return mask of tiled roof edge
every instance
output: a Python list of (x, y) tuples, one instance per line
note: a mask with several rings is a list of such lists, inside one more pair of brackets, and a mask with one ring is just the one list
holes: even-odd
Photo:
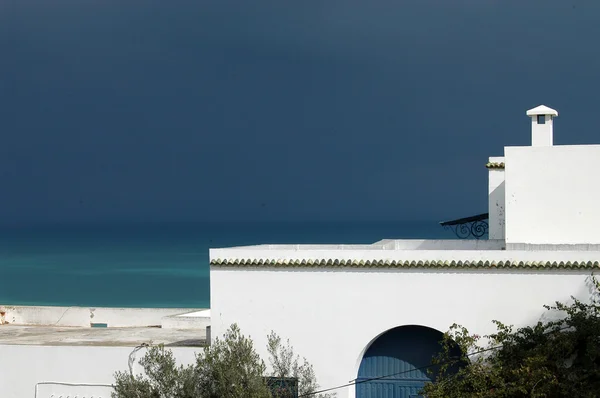
[(210, 261), (210, 265), (218, 267), (267, 267), (309, 268), (313, 267), (334, 268), (344, 267), (351, 268), (463, 268), (492, 268), (559, 269), (595, 269), (600, 268), (600, 261), (594, 261), (485, 261), (423, 260), (419, 261), (411, 260), (356, 260), (322, 259), (227, 259), (215, 259)]
[(486, 168), (491, 169), (505, 169), (505, 163), (503, 162), (489, 162), (486, 164)]

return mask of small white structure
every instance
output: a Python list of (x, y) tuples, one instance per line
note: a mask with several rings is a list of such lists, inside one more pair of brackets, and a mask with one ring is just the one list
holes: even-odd
[[(260, 353), (266, 358), (266, 337), (271, 330), (290, 340), (296, 351), (312, 363), (322, 388), (342, 387), (335, 390), (339, 397), (373, 398), (383, 396), (381, 391), (396, 391), (395, 398), (414, 396), (429, 376), (415, 368), (428, 365), (442, 332), (456, 322), (481, 335), (492, 332), (494, 319), (519, 326), (538, 321), (545, 313), (542, 306), (557, 301), (568, 301), (570, 297), (589, 298), (589, 275), (600, 267), (600, 208), (596, 199), (600, 193), (600, 145), (553, 146), (553, 119), (559, 113), (543, 105), (526, 112), (532, 119), (532, 146), (506, 147), (504, 157), (489, 157), (489, 240), (386, 240), (364, 245), (264, 245), (210, 250), (211, 326), (213, 336), (220, 336), (233, 322), (252, 337)], [(476, 233), (484, 225), (480, 217), (455, 223), (453, 227)]]
[(538, 107), (531, 109), (526, 112), (527, 116), (530, 116), (532, 120), (532, 146), (536, 147), (541, 146), (553, 146), (553, 118), (558, 116), (558, 112), (555, 110), (543, 105), (538, 106)]
[(210, 319), (210, 311), (170, 308), (96, 308), (74, 307), (0, 306), (0, 398), (21, 398), (25, 397), (46, 398), (73, 397), (84, 398), (109, 398), (113, 391), (114, 375), (115, 371), (127, 371), (131, 359), (133, 372), (137, 374), (143, 371), (137, 362), (145, 353), (148, 345), (163, 344), (172, 350), (177, 360), (183, 364), (192, 363), (205, 344), (206, 328)]

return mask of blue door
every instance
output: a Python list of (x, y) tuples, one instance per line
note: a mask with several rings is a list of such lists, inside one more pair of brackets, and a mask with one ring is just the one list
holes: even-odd
[(440, 342), (443, 337), (442, 333), (430, 328), (419, 326), (402, 326), (388, 331), (375, 340), (363, 357), (359, 369), (356, 387), (356, 398), (420, 398), (419, 391), (433, 376), (428, 374), (426, 369), (418, 369), (430, 365), (432, 357), (440, 351)]

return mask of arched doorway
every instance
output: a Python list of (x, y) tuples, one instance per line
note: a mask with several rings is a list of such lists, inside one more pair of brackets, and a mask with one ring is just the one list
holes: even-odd
[(361, 361), (356, 382), (356, 398), (415, 398), (420, 397), (418, 393), (425, 383), (433, 379), (435, 375), (429, 375), (426, 369), (418, 369), (430, 365), (433, 356), (441, 351), (440, 342), (444, 336), (441, 332), (427, 327), (410, 325), (398, 327), (387, 331), (377, 338), (366, 351)]

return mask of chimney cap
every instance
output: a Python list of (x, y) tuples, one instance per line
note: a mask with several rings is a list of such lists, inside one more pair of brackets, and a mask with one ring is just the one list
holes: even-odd
[(558, 116), (558, 111), (555, 110), (544, 105), (539, 106), (529, 110), (526, 112), (527, 116), (545, 115)]

